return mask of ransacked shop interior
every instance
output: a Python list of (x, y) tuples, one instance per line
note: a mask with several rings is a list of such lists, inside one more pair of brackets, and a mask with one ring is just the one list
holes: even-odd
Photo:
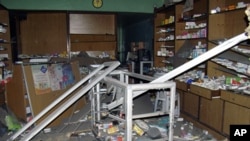
[(17, 1), (0, 0), (0, 7), (0, 124), (0, 140), (7, 141), (157, 141), (216, 141), (243, 140), (247, 139), (247, 135), (238, 135), (234, 131), (235, 127), (250, 126), (250, 65), (249, 60), (250, 48), (250, 4), (248, 0), (140, 0), (136, 1), (130, 0), (100, 0), (56, 1), (46, 0), (42, 3), (30, 2), (29, 0)]

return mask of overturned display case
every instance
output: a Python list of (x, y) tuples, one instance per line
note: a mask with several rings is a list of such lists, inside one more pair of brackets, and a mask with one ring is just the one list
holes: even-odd
[[(169, 115), (168, 135), (162, 138), (173, 140), (173, 136), (174, 114), (175, 109), (179, 105), (174, 101), (176, 100), (175, 95), (176, 86), (175, 82), (149, 83), (142, 83), (142, 82), (135, 84), (136, 83), (130, 84), (129, 80), (133, 79), (137, 79), (145, 81), (151, 81), (155, 79), (152, 77), (120, 70), (116, 70), (106, 77), (92, 89), (91, 96), (91, 117), (94, 134), (99, 138), (106, 137), (108, 134), (103, 133), (99, 132), (98, 127), (99, 123), (103, 123), (102, 116), (105, 115), (110, 118), (114, 119), (119, 122), (120, 127), (124, 126), (123, 133), (124, 131), (124, 140), (132, 140), (133, 138), (132, 132), (137, 130), (135, 128), (139, 130), (143, 130), (142, 132), (147, 132), (149, 129), (145, 124), (143, 128), (143, 123), (138, 123), (141, 124), (137, 126), (137, 128), (134, 120), (143, 118), (147, 118), (164, 115)], [(157, 96), (160, 92), (164, 94), (161, 99), (162, 103), (159, 111), (155, 110), (149, 113), (133, 114), (134, 98), (140, 95), (145, 94), (149, 94), (146, 92), (153, 89)], [(102, 94), (107, 94), (112, 93), (115, 99), (109, 102), (107, 102), (111, 104), (102, 103), (100, 98)], [(99, 87), (104, 84), (108, 86), (106, 90)], [(141, 134), (138, 130), (137, 134)], [(117, 112), (112, 112), (113, 111), (119, 111)], [(116, 130), (121, 130), (119, 129), (113, 129)], [(170, 101), (168, 100), (170, 97)]]

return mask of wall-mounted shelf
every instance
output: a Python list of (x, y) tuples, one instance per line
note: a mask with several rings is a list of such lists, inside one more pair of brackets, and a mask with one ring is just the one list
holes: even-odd
[(153, 63), (155, 67), (163, 67), (167, 65), (172, 65), (164, 62), (169, 62), (166, 60), (170, 57), (174, 56), (175, 52), (175, 43), (174, 45), (175, 39), (175, 14), (175, 5), (164, 6), (163, 4), (163, 6), (157, 9), (155, 9), (154, 30), (155, 34), (154, 35), (154, 63)]

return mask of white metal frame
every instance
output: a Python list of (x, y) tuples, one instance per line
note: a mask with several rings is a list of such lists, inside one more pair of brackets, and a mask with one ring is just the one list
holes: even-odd
[[(100, 114), (101, 104), (100, 95), (107, 92), (109, 88), (106, 89), (106, 91), (102, 91), (104, 90), (100, 88), (100, 83), (99, 83), (94, 87), (93, 88), (91, 94), (90, 92), (91, 102), (91, 111), (93, 111), (91, 115), (92, 117), (92, 124), (93, 126), (96, 121), (100, 121)], [(150, 81), (154, 80), (154, 77), (143, 75), (131, 72), (129, 72), (126, 70), (116, 70), (109, 74), (111, 75), (108, 76), (119, 78), (119, 83), (122, 83), (129, 84), (129, 77), (133, 78), (133, 79), (135, 78), (146, 81), (150, 82)], [(103, 80), (102, 79), (102, 83), (106, 83), (108, 85), (115, 85), (111, 83), (107, 83), (105, 80), (108, 79), (112, 79), (108, 77), (107, 79), (106, 76), (104, 80)], [(112, 86), (116, 91), (117, 87), (118, 86)], [(124, 94), (123, 94), (119, 97), (124, 97)], [(115, 79), (114, 79), (114, 80), (118, 81)], [(132, 83), (134, 83), (133, 80)], [(104, 108), (106, 108), (105, 106)]]
[[(118, 74), (120, 75), (120, 80), (115, 79), (109, 76), (105, 77), (103, 81), (106, 83), (113, 85), (120, 88), (124, 89), (124, 96), (123, 94), (124, 100), (122, 106), (124, 109), (125, 115), (125, 119), (119, 117), (114, 115), (109, 114), (109, 117), (125, 123), (125, 136), (124, 136), (126, 141), (132, 140), (132, 133), (133, 119), (150, 117), (164, 115), (169, 114), (169, 131), (168, 135), (169, 141), (173, 141), (173, 134), (174, 114), (175, 100), (170, 100), (170, 109), (168, 109), (167, 111), (167, 107), (166, 107), (162, 109), (166, 109), (166, 110), (155, 112), (142, 114), (134, 115), (132, 114), (133, 108), (133, 95), (135, 92), (142, 91), (147, 92), (145, 91), (152, 90), (164, 90), (168, 89), (170, 94), (170, 99), (175, 99), (176, 87), (176, 86), (175, 82), (154, 83), (148, 83), (132, 84), (128, 84), (128, 82), (129, 76), (134, 77), (139, 78), (143, 80), (151, 80), (154, 78), (134, 73), (132, 73), (121, 71), (116, 71), (111, 75)], [(94, 113), (98, 113), (97, 109), (101, 109), (97, 107), (97, 108), (92, 109), (93, 114)], [(97, 93), (96, 97), (97, 100), (99, 97)], [(96, 120), (94, 119), (92, 118), (92, 120)]]

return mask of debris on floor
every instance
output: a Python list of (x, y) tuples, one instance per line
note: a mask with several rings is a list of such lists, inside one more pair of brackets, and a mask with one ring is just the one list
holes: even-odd
[[(168, 139), (168, 123), (169, 119), (168, 116), (164, 116), (160, 117), (147, 119), (138, 119), (133, 121), (133, 141), (164, 141)], [(101, 122), (97, 123), (92, 129), (80, 130), (70, 133), (67, 137), (72, 139), (75, 138), (79, 138), (83, 139), (88, 136), (91, 136), (100, 141), (124, 141), (125, 127), (125, 125), (115, 120), (112, 120), (106, 119)], [(203, 140), (210, 141), (215, 141), (216, 139), (205, 130), (200, 129), (194, 126), (193, 123), (185, 121), (181, 118), (177, 118), (175, 119), (174, 130), (174, 140), (179, 141), (199, 141)]]
[[(98, 122), (94, 124), (94, 127), (92, 127), (91, 118), (88, 105), (80, 111), (73, 114), (69, 119), (65, 119), (63, 124), (58, 127), (46, 128), (31, 140), (34, 141), (77, 141), (81, 140), (92, 141), (125, 141), (124, 137), (125, 133), (125, 124), (124, 124), (113, 119), (107, 117), (102, 119)], [(133, 120), (133, 141), (166, 141), (168, 138), (168, 134), (169, 118), (166, 114), (165, 116), (155, 117), (147, 119), (139, 119)], [(185, 121), (182, 117), (176, 117), (174, 121), (174, 141), (199, 141), (203, 140), (210, 141), (215, 141), (214, 137), (208, 133), (208, 131), (200, 129), (194, 126), (193, 123)]]

